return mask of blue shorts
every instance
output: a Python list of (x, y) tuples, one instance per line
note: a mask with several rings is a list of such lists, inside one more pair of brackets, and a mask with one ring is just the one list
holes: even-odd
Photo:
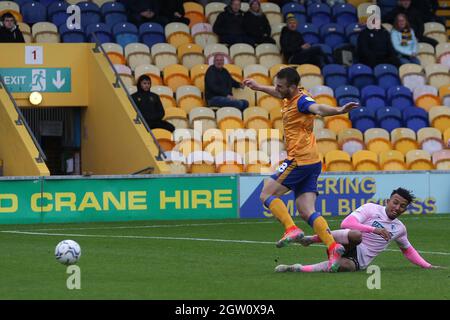
[(285, 186), (294, 192), (296, 198), (300, 195), (307, 192), (314, 192), (318, 195), (317, 186), (317, 181), (322, 169), (322, 163), (320, 162), (314, 164), (298, 166), (294, 160), (288, 160), (286, 159), (278, 168), (276, 173), (271, 176), (274, 180)]

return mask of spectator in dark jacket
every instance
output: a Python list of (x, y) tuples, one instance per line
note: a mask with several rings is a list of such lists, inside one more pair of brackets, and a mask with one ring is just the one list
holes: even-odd
[(158, 95), (150, 91), (151, 85), (151, 80), (149, 76), (145, 75), (141, 75), (138, 80), (137, 87), (137, 92), (132, 95), (133, 100), (147, 123), (150, 129), (159, 128), (165, 129), (172, 132), (176, 129), (172, 124), (168, 122), (163, 120), (165, 113), (163, 106), (160, 99)]
[(442, 23), (442, 21), (439, 16), (438, 18), (435, 13), (439, 6), (438, 0), (413, 0), (412, 2), (412, 6), (418, 11), (422, 14), (423, 23), (424, 22), (438, 22)]
[(241, 0), (232, 0), (229, 6), (225, 7), (224, 11), (218, 15), (213, 27), (213, 31), (219, 36), (220, 43), (232, 45), (236, 43), (247, 43), (252, 45), (254, 44), (250, 37), (247, 36), (244, 29), (244, 12), (240, 10), (241, 4)]
[(374, 67), (379, 64), (392, 64), (398, 67), (400, 64), (397, 54), (392, 45), (390, 33), (382, 27), (370, 29), (366, 28), (359, 33), (357, 44), (358, 57), (360, 62), (373, 68)]
[(297, 21), (294, 14), (288, 14), (286, 17), (287, 25), (282, 30), (280, 38), (280, 44), (282, 53), (286, 61), (291, 64), (313, 64), (322, 67), (327, 62), (327, 58), (320, 47), (313, 47), (308, 43), (305, 42), (301, 33), (297, 29)]
[(24, 43), (25, 41), (22, 33), (16, 23), (15, 17), (11, 13), (7, 12), (8, 13), (3, 14), (0, 21), (0, 43)]
[(247, 35), (252, 38), (253, 42), (256, 44), (266, 43), (270, 43), (275, 44), (275, 41), (271, 37), (271, 28), (268, 20), (265, 14), (262, 12), (261, 7), (259, 0), (250, 0), (249, 5), (249, 9), (244, 15), (244, 29)]
[(166, 18), (162, 17), (160, 14), (159, 0), (129, 0), (125, 3), (128, 5), (129, 18), (131, 22), (139, 26), (143, 23), (150, 22), (158, 23), (164, 26), (168, 22)]
[(160, 13), (163, 18), (167, 20), (168, 23), (173, 22), (178, 22), (183, 23), (189, 25), (190, 21), (188, 18), (184, 17), (185, 13), (183, 5), (183, 0), (159, 0), (160, 2)]
[(240, 100), (233, 97), (232, 92), (232, 88), (244, 88), (243, 84), (238, 82), (233, 79), (228, 71), (224, 66), (224, 55), (219, 53), (214, 56), (214, 64), (209, 67), (205, 75), (205, 97), (208, 105), (213, 106), (225, 107), (223, 106), (235, 107), (241, 110), (241, 111), (248, 107), (249, 103), (245, 100)]
[(383, 21), (394, 25), (395, 18), (400, 14), (406, 15), (411, 27), (414, 31), (417, 38), (419, 42), (425, 42), (435, 46), (439, 43), (437, 41), (431, 38), (424, 36), (424, 23), (422, 17), (422, 13), (416, 9), (411, 5), (411, 0), (398, 0), (398, 6), (384, 16)]

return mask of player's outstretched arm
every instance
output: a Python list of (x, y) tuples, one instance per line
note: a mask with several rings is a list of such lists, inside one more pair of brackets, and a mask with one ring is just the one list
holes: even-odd
[(405, 249), (401, 248), (400, 248), (403, 254), (410, 262), (423, 268), (429, 269), (438, 266), (433, 266), (420, 256), (420, 254), (416, 251), (412, 245)]
[(274, 86), (271, 86), (261, 85), (254, 80), (248, 78), (243, 81), (243, 84), (251, 89), (256, 91), (260, 91), (268, 94), (272, 96), (277, 98), (282, 99), (281, 95), (277, 92)]
[(310, 112), (323, 117), (336, 115), (343, 114), (347, 113), (356, 108), (359, 107), (359, 104), (355, 102), (350, 102), (340, 107), (333, 107), (328, 105), (322, 104), (317, 104), (317, 103), (310, 105), (308, 109), (309, 109)]

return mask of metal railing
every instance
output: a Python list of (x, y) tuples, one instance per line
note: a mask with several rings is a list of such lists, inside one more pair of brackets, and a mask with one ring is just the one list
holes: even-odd
[[(163, 161), (166, 157), (161, 147), (141, 113), (139, 109), (136, 105), (127, 88), (120, 77), (112, 62), (108, 56), (105, 51), (94, 32), (93, 31), (92, 35), (95, 41), (96, 46), (92, 51), (96, 53), (102, 52), (104, 56), (108, 62), (113, 71), (116, 78), (116, 81), (112, 84), (114, 88), (118, 88), (122, 87), (125, 91), (128, 99), (136, 112), (136, 117), (133, 121), (137, 124), (143, 123), (145, 127), (152, 137), (154, 142), (158, 149), (158, 154), (156, 158), (159, 161)], [(137, 172), (138, 173), (142, 171), (147, 171), (150, 167), (144, 169)]]
[(29, 126), (20, 109), (17, 105), (16, 102), (12, 96), (4, 81), (2, 76), (0, 74), (0, 89), (4, 88), (10, 99), (13, 104), (18, 116), (17, 120), (15, 120), (16, 125), (24, 125), (28, 133), (31, 137), (33, 142), (37, 149), (39, 153), (38, 157), (34, 159), (39, 163), (41, 163), (47, 160), (46, 156), (30, 127)]

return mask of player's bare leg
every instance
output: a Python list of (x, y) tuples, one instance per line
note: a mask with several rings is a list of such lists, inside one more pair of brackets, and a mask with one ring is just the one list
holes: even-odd
[(279, 197), (289, 191), (290, 189), (271, 178), (269, 178), (264, 181), (264, 186), (260, 196), (260, 198), (264, 206), (270, 210), (273, 214), (283, 225), (285, 229), (285, 232), (283, 236), (277, 243), (277, 247), (281, 247), (285, 246), (290, 243), (295, 241), (299, 241), (304, 235), (303, 231), (297, 227), (293, 221), (291, 216), (285, 204)]
[[(305, 273), (320, 272), (329, 272), (328, 267), (328, 261), (324, 261), (319, 263), (311, 265), (303, 265), (299, 264), (287, 265), (279, 265), (275, 268), (275, 272), (280, 272), (278, 273), (287, 272), (301, 272)], [(357, 271), (356, 265), (352, 260), (345, 258), (339, 258), (339, 267), (337, 272), (352, 272)]]

